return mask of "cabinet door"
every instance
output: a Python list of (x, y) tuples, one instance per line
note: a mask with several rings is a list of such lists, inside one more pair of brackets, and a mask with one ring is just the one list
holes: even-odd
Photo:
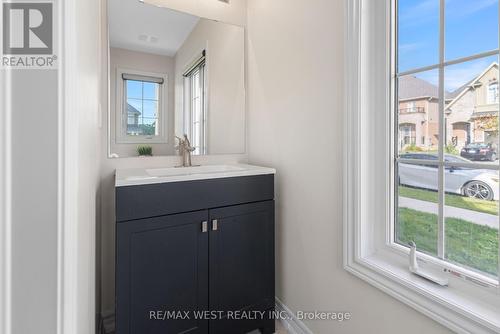
[[(194, 312), (208, 309), (208, 233), (202, 231), (202, 222), (208, 220), (208, 210), (189, 213), (117, 223), (116, 254), (116, 334), (174, 334), (179, 333), (204, 334), (208, 333), (208, 321), (195, 320)], [(184, 319), (186, 311), (190, 317)]]
[(246, 333), (255, 329), (260, 329), (265, 333), (274, 332), (274, 322), (269, 317), (269, 310), (273, 309), (275, 304), (274, 283), (274, 200), (254, 203), (210, 210), (211, 229), (210, 234), (210, 257), (209, 261), (210, 281), (210, 309), (214, 311), (250, 311), (246, 314), (250, 315), (256, 311), (265, 312), (265, 316), (257, 315), (258, 319), (236, 320), (239, 316), (230, 317), (210, 322), (210, 333), (223, 334), (235, 334)]

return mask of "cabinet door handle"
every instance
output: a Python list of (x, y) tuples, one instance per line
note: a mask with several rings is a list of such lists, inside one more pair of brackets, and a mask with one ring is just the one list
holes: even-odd
[(203, 221), (202, 224), (202, 233), (204, 233), (208, 232), (208, 223), (207, 221)]
[(218, 229), (218, 221), (219, 220), (216, 219), (212, 220), (212, 229), (213, 231), (217, 231)]

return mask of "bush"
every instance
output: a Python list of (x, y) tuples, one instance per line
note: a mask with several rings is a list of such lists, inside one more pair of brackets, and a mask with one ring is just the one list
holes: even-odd
[(152, 147), (150, 146), (139, 146), (137, 149), (139, 156), (152, 156)]
[(420, 147), (416, 146), (416, 144), (410, 144), (412, 145), (408, 145), (405, 149), (406, 152), (421, 152), (424, 150)]
[(459, 153), (457, 147), (452, 144), (447, 144), (445, 147), (445, 152), (448, 154), (458, 155)]

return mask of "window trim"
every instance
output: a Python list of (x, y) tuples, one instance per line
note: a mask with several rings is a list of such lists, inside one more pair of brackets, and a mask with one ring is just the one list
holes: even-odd
[[(365, 25), (374, 24), (383, 25), (388, 33), (385, 42), (390, 41), (389, 27), (395, 22), (386, 22), (376, 15), (378, 10), (385, 10), (386, 15), (392, 11), (392, 2), (387, 0), (385, 8), (380, 8), (382, 3), (369, 0), (345, 0), (346, 15), (345, 56), (345, 85), (346, 89), (345, 96), (344, 141), (347, 146), (344, 154), (343, 253), (344, 269), (458, 333), (500, 333), (500, 290), (497, 285), (489, 286), (480, 286), (450, 275), (450, 287), (438, 289), (434, 284), (409, 273), (408, 266), (408, 257), (404, 248), (390, 247), (391, 229), (385, 228), (392, 217), (390, 205), (380, 208), (364, 199), (369, 193), (377, 182), (391, 181), (392, 165), (389, 158), (394, 147), (386, 147), (387, 154), (379, 154), (385, 161), (379, 161), (377, 166), (370, 166), (371, 169), (379, 168), (387, 173), (381, 181), (373, 180), (368, 184), (364, 183), (368, 167), (363, 162), (363, 158), (368, 159), (369, 152), (365, 148), (371, 138), (362, 122), (368, 111), (364, 101), (374, 94), (365, 87), (370, 84), (370, 76), (385, 75), (386, 83), (390, 82), (389, 70), (393, 60), (386, 57), (386, 68), (367, 66), (367, 52), (376, 44), (379, 50), (386, 50), (376, 41), (361, 39), (373, 33)], [(379, 87), (385, 99), (377, 96), (379, 103), (386, 107), (391, 106), (391, 87)], [(389, 131), (379, 131), (382, 135), (389, 136), (386, 132), (394, 133), (394, 126), (390, 120), (391, 115), (386, 114), (383, 120), (390, 124)], [(380, 197), (387, 202), (391, 191), (391, 184), (386, 184)], [(426, 261), (428, 266), (433, 267), (434, 263), (419, 253), (419, 261)], [(380, 56), (371, 54), (372, 61), (380, 61)], [(473, 302), (480, 299), (481, 303)]]
[[(391, 51), (390, 55), (391, 59), (388, 69), (390, 70), (390, 91), (389, 104), (393, 109), (391, 115), (395, 115), (398, 110), (400, 101), (395, 98), (397, 94), (397, 80), (403, 76), (425, 72), (431, 68), (438, 71), (439, 79), (438, 116), (439, 120), (438, 137), (438, 161), (429, 164), (435, 165), (438, 170), (438, 195), (439, 199), (438, 210), (438, 233), (437, 258), (423, 254), (429, 261), (446, 269), (455, 271), (489, 286), (497, 286), (499, 282), (487, 276), (441, 259), (445, 258), (445, 251), (444, 247), (446, 242), (445, 231), (445, 170), (450, 167), (480, 168), (499, 172), (499, 165), (487, 166), (472, 162), (466, 164), (446, 161), (445, 157), (446, 133), (445, 76), (445, 67), (456, 64), (462, 64), (475, 59), (483, 59), (492, 55), (500, 56), (499, 49), (492, 50), (455, 59), (447, 60), (445, 56), (445, 23), (446, 0), (435, 1), (439, 4), (439, 54), (438, 63), (418, 68), (413, 68), (398, 73), (398, 56), (393, 46), (398, 42), (397, 29), (389, 27), (387, 29), (387, 42), (390, 46)], [(406, 248), (396, 242), (394, 217), (391, 217), (391, 223), (389, 228), (387, 245), (397, 251)], [(398, 149), (394, 142), (394, 151), (390, 152), (391, 161), (416, 165), (429, 165), (427, 162), (398, 158), (396, 153)], [(397, 185), (393, 182), (391, 186), (392, 211), (395, 215), (398, 207), (397, 198)], [(397, 0), (387, 1), (389, 6), (386, 15), (397, 12)], [(389, 181), (395, 182), (395, 167), (391, 166), (392, 174)], [(394, 15), (391, 24), (394, 28), (398, 25), (398, 19)], [(395, 124), (392, 133), (399, 137), (398, 129)], [(499, 269), (500, 267), (500, 255), (499, 257)]]
[(183, 77), (185, 107), (184, 113), (185, 117), (184, 126), (184, 131), (189, 137), (194, 147), (198, 147), (194, 142), (192, 137), (193, 131), (193, 108), (192, 99), (193, 81), (192, 83), (194, 73), (198, 72), (200, 76), (200, 82), (202, 83), (201, 96), (201, 105), (203, 109), (201, 115), (200, 140), (200, 152), (192, 153), (198, 155), (204, 155), (208, 154), (207, 145), (207, 112), (208, 108), (207, 99), (207, 68), (206, 53), (204, 49), (200, 58), (198, 59), (184, 72)]
[[(115, 125), (115, 139), (117, 144), (168, 144), (168, 139), (167, 129), (168, 122), (167, 118), (168, 100), (168, 76), (164, 73), (157, 73), (118, 67), (116, 68), (115, 89), (116, 93), (114, 127)], [(129, 136), (125, 135), (125, 129), (123, 129), (122, 123), (123, 112), (125, 105), (125, 98), (124, 94), (125, 90), (125, 81), (123, 78), (123, 74), (132, 76), (161, 78), (163, 82), (159, 91), (159, 103), (158, 113), (159, 135), (153, 136), (139, 135), (141, 136)]]
[[(499, 84), (498, 80), (488, 84), (487, 97), (487, 104), (498, 104), (499, 102)], [(491, 102), (491, 97), (490, 95), (493, 90), (494, 93), (493, 98), (493, 102)], [(496, 89), (492, 90), (491, 88), (495, 85)]]

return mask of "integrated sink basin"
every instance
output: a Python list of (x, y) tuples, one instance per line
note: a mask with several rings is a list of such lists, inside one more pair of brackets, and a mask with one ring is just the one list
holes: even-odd
[(271, 174), (275, 174), (275, 170), (271, 168), (242, 164), (237, 164), (231, 165), (208, 165), (188, 167), (151, 168), (149, 169), (144, 168), (126, 169), (117, 169), (115, 183), (116, 187), (170, 182), (178, 182), (196, 180), (232, 177), (258, 175)]
[(186, 175), (200, 174), (213, 173), (221, 173), (228, 172), (241, 171), (245, 169), (237, 166), (227, 165), (206, 165), (204, 166), (183, 167), (175, 168), (166, 168), (150, 169), (146, 169), (146, 171), (150, 176), (159, 177), (177, 176)]

